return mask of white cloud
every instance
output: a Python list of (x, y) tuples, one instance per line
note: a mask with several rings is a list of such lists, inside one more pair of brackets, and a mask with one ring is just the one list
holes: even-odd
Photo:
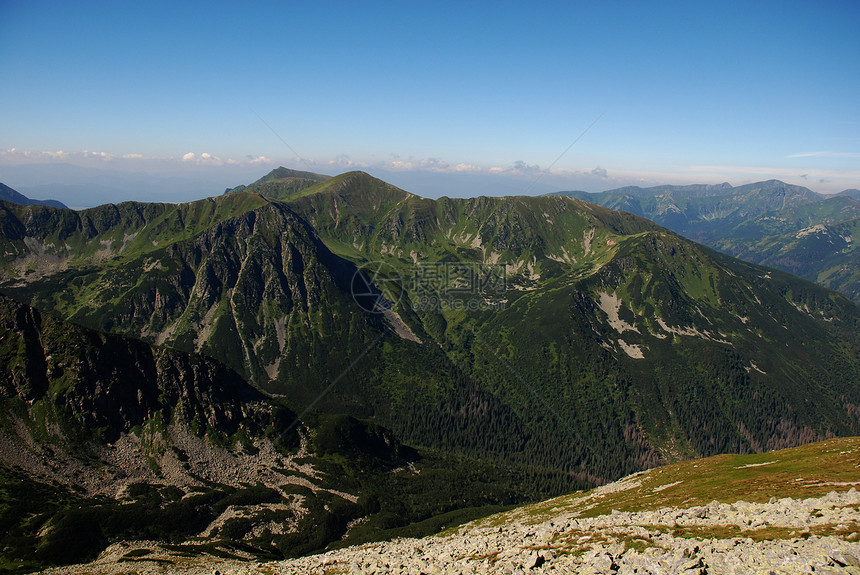
[(794, 154), (786, 156), (788, 158), (823, 157), (833, 157), (856, 158), (860, 158), (860, 152), (846, 152), (824, 151), (818, 151), (814, 152), (807, 152)]
[(198, 155), (192, 152), (184, 154), (181, 158), (183, 162), (192, 163), (198, 165), (222, 165), (225, 163), (217, 156), (215, 156), (207, 152), (204, 152)]
[(115, 157), (113, 155), (105, 152), (96, 152), (85, 150), (80, 154), (85, 158), (104, 160), (111, 160)]
[(241, 159), (225, 158), (209, 152), (196, 153), (190, 152), (176, 156), (159, 156), (136, 153), (114, 154), (108, 152), (87, 150), (72, 152), (61, 150), (52, 151), (24, 150), (13, 147), (0, 151), (0, 165), (18, 165), (62, 162), (83, 167), (96, 167), (103, 168), (141, 170), (153, 172), (179, 168), (183, 169), (232, 166), (237, 167), (251, 167), (261, 165), (274, 164), (279, 162), (264, 155), (248, 155)]
[(419, 165), (421, 169), (439, 172), (446, 172), (449, 170), (450, 164), (444, 161), (437, 158), (428, 158), (420, 160)]
[(606, 178), (608, 177), (608, 173), (606, 169), (602, 168), (598, 166), (591, 170), (591, 174), (601, 178)]
[(410, 171), (418, 169), (417, 165), (410, 161), (395, 160), (391, 162), (387, 165), (387, 168), (396, 171)]
[[(64, 160), (69, 158), (72, 155), (62, 150), (52, 151), (43, 151), (21, 150), (13, 147), (0, 152), (0, 158), (7, 163), (31, 163)], [(89, 152), (84, 152), (80, 155), (86, 154)]]
[(513, 167), (506, 171), (518, 174), (535, 175), (541, 172), (540, 166), (536, 164), (530, 165), (525, 162), (520, 160), (514, 162)]
[[(500, 174), (505, 173), (517, 175), (534, 175), (542, 172), (540, 165), (530, 165), (523, 161), (518, 161), (508, 167), (494, 166), (485, 166), (464, 162), (454, 164), (445, 160), (436, 157), (403, 159), (395, 154), (390, 154), (390, 160), (370, 165), (364, 164), (365, 167), (373, 167), (383, 170), (400, 172), (405, 171), (430, 172), (441, 174)], [(329, 162), (329, 165), (345, 165), (341, 162)]]

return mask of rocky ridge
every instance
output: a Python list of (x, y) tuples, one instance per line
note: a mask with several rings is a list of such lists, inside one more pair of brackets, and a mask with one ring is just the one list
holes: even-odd
[[(580, 518), (568, 513), (534, 524), (514, 522), (494, 527), (491, 521), (467, 526), (448, 536), (418, 540), (405, 540), (333, 552), (288, 563), (263, 565), (257, 572), (285, 573), (479, 573), (579, 573), (583, 574), (670, 573), (837, 573), (860, 572), (860, 545), (853, 536), (860, 525), (860, 493), (854, 490), (803, 500), (785, 498), (769, 503), (712, 504), (688, 508), (667, 508), (644, 512), (617, 512), (594, 518)], [(791, 530), (783, 538), (759, 539), (766, 530)], [(740, 532), (734, 537), (707, 536), (734, 527)], [(675, 532), (688, 528), (701, 531), (698, 537), (679, 536)]]

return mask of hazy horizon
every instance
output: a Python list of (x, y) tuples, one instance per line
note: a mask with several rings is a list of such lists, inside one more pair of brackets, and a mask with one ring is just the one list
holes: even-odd
[[(182, 203), (220, 195), (227, 189), (256, 181), (278, 166), (273, 165), (256, 170), (245, 167), (224, 171), (215, 169), (186, 174), (178, 173), (153, 174), (81, 167), (71, 164), (34, 164), (22, 166), (0, 166), (0, 182), (34, 200), (58, 200), (72, 208), (86, 208), (104, 204), (128, 201)], [(598, 193), (628, 186), (650, 187), (666, 185), (689, 185), (723, 183), (695, 181), (683, 182), (645, 182), (637, 181), (621, 182), (617, 185), (595, 188), (591, 186), (568, 187), (562, 186), (564, 180), (551, 174), (536, 173), (504, 174), (497, 175), (463, 174), (457, 175), (427, 172), (387, 172), (383, 170), (356, 168), (419, 196), (436, 199), (443, 196), (454, 197), (537, 195), (563, 191), (582, 191)], [(778, 178), (763, 178), (729, 183), (735, 186)], [(335, 176), (350, 170), (326, 171), (311, 170), (326, 175)], [(307, 166), (283, 166), (288, 168), (307, 170)], [(805, 185), (814, 192), (824, 193), (812, 186)]]

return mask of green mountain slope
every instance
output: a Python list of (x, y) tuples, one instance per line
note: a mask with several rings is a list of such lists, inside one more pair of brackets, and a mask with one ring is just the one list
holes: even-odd
[(193, 237), (227, 219), (265, 204), (266, 200), (254, 194), (239, 194), (217, 200), (209, 199), (187, 204), (149, 204), (128, 202), (116, 205), (110, 204), (79, 211), (62, 210), (0, 202), (0, 240), (3, 250), (0, 266), (8, 277), (26, 281), (69, 268), (96, 268), (102, 266), (121, 266), (143, 255), (182, 240)]
[[(601, 482), (665, 461), (727, 451), (750, 452), (860, 432), (855, 406), (860, 404), (859, 309), (847, 299), (796, 278), (733, 260), (677, 236), (642, 218), (562, 196), (425, 200), (358, 171), (322, 181), (281, 202), (244, 191), (178, 207), (129, 205), (100, 208), (117, 224), (88, 225), (89, 211), (62, 227), (55, 224), (58, 214), (40, 211), (37, 226), (27, 210), (6, 206), (5, 293), (93, 327), (217, 357), (260, 388), (284, 395), (297, 412), (308, 408), (372, 419), (412, 444), (570, 473), (570, 481)], [(353, 298), (357, 279), (367, 283), (364, 298)], [(129, 235), (128, 247), (112, 249)]]
[[(860, 238), (860, 217), (836, 223), (814, 223), (808, 226), (782, 233), (760, 234), (756, 237), (745, 239), (728, 238), (719, 242), (720, 249), (743, 259), (782, 269), (843, 293), (855, 301), (860, 301), (860, 252), (856, 238)], [(860, 202), (856, 203), (860, 213)]]
[[(417, 334), (434, 337), (462, 370), (514, 408), (531, 430), (548, 430), (565, 440), (559, 457), (610, 476), (618, 471), (606, 462), (617, 458), (644, 466), (658, 459), (735, 450), (744, 451), (776, 448), (855, 429), (858, 422), (845, 405), (848, 397), (856, 397), (858, 307), (841, 297), (794, 278), (738, 262), (684, 240), (643, 220), (566, 198), (486, 198), (434, 201), (418, 198), (357, 172), (321, 184), (290, 204), (312, 223), (329, 246), (354, 260), (383, 260), (403, 279), (397, 310)], [(429, 263), (448, 269), (451, 263), (506, 264), (506, 305), (491, 312), (422, 308), (422, 282), (412, 277)], [(434, 283), (436, 301), (445, 302), (450, 286)]]
[(521, 267), (530, 265), (557, 267), (553, 262), (589, 267), (602, 261), (614, 237), (657, 228), (652, 223), (585, 203), (572, 204), (568, 200), (530, 197), (453, 199), (429, 200), (406, 192), (361, 172), (350, 172), (307, 190), (301, 198), (292, 199), (289, 204), (310, 222), (335, 252), (354, 259), (373, 259), (379, 256), (393, 257), (402, 262), (432, 262), (452, 258), (491, 264), (502, 263)]
[[(188, 351), (201, 351), (217, 357), (247, 377), (261, 381), (276, 378), (281, 355), (290, 362), (298, 352), (286, 344), (312, 346), (314, 338), (325, 326), (308, 331), (309, 325), (333, 320), (338, 305), (347, 305), (341, 289), (351, 275), (348, 264), (333, 257), (290, 211), (252, 194), (233, 194), (178, 207), (158, 205), (120, 205), (87, 210), (68, 222), (53, 221), (63, 215), (55, 212), (39, 214), (45, 220), (30, 226), (53, 234), (26, 236), (21, 220), (32, 217), (20, 210), (9, 218), (22, 229), (18, 236), (6, 233), (7, 250), (30, 251), (31, 257), (17, 258), (9, 268), (17, 281), (11, 291), (24, 290), (37, 305), (94, 328), (117, 331)], [(317, 310), (320, 299), (330, 307)], [(30, 282), (30, 278), (45, 275), (41, 280)], [(286, 336), (297, 331), (295, 339)]]
[(580, 192), (561, 192), (557, 195), (576, 197), (646, 217), (685, 236), (750, 262), (775, 267), (841, 292), (860, 303), (860, 265), (856, 253), (856, 236), (852, 232), (860, 218), (860, 202), (849, 190), (833, 197), (820, 196), (807, 189), (772, 180), (733, 188), (726, 183), (719, 186), (663, 186), (652, 188), (623, 188), (595, 194)]

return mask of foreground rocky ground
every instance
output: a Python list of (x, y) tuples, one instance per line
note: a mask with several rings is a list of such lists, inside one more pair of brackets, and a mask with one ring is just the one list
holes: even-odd
[[(373, 573), (380, 574), (491, 573), (668, 574), (721, 574), (860, 573), (860, 439), (828, 441), (814, 446), (750, 456), (723, 456), (642, 472), (586, 493), (577, 493), (480, 520), (433, 537), (382, 542), (330, 551), (319, 555), (278, 562), (261, 562), (226, 549), (190, 558), (177, 547), (167, 548), (155, 542), (125, 542), (110, 546), (95, 563), (50, 570), (49, 574), (143, 574), (166, 573), (203, 574), (321, 574)], [(704, 495), (715, 497), (708, 503)]]
[(452, 534), (421, 539), (404, 539), (343, 549), (290, 561), (266, 563), (206, 556), (185, 559), (150, 542), (123, 543), (110, 547), (96, 563), (53, 570), (48, 573), (137, 573), (238, 574), (369, 573), (386, 574), (485, 573), (678, 574), (860, 573), (860, 546), (857, 535), (860, 530), (860, 493), (853, 489), (844, 493), (832, 492), (824, 497), (799, 500), (788, 498), (762, 504), (740, 502), (642, 512), (618, 512), (591, 518), (578, 518), (566, 512), (550, 519), (532, 516), (528, 507), (499, 525), (500, 516), (462, 527)]

